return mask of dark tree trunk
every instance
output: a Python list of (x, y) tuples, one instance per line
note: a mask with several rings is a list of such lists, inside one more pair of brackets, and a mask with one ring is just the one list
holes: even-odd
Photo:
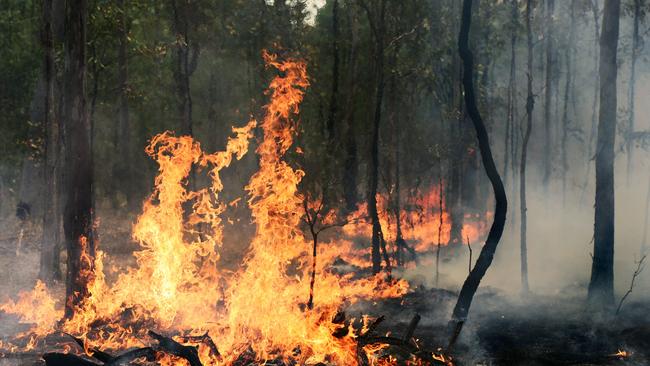
[(59, 189), (59, 123), (56, 119), (54, 111), (54, 81), (55, 75), (52, 19), (53, 15), (53, 0), (43, 0), (43, 17), (42, 40), (44, 52), (43, 76), (45, 84), (43, 124), (45, 133), (44, 146), (44, 190), (43, 223), (40, 260), (39, 279), (49, 284), (62, 278), (60, 266), (60, 230), (61, 220), (58, 189)]
[(88, 263), (87, 257), (91, 262), (95, 251), (92, 230), (92, 194), (93, 168), (91, 138), (91, 128), (87, 112), (85, 91), (86, 57), (86, 26), (87, 4), (85, 0), (66, 3), (65, 22), (65, 43), (64, 122), (66, 197), (64, 212), (64, 229), (67, 247), (67, 270), (65, 316), (71, 317), (75, 309), (88, 294), (88, 271), (92, 271), (92, 263)]
[(367, 14), (372, 27), (375, 40), (375, 53), (374, 58), (376, 71), (376, 84), (374, 110), (372, 129), (369, 185), (367, 201), (369, 213), (372, 223), (372, 257), (373, 273), (378, 273), (381, 269), (381, 260), (380, 251), (383, 252), (386, 263), (386, 270), (390, 272), (390, 262), (386, 254), (385, 245), (382, 229), (378, 214), (377, 203), (379, 163), (379, 134), (384, 90), (385, 86), (384, 73), (384, 53), (385, 14), (386, 0), (381, 0), (379, 6), (379, 15), (376, 25), (373, 19), (370, 9), (366, 7)]
[(627, 171), (627, 181), (629, 185), (632, 170), (634, 149), (633, 148), (633, 142), (631, 136), (635, 128), (635, 102), (636, 80), (636, 65), (640, 48), (640, 43), (639, 24), (642, 10), (645, 5), (645, 0), (634, 0), (634, 7), (633, 26), (631, 58), (630, 77), (628, 95), (628, 124), (626, 134)]
[(127, 201), (128, 207), (132, 207), (134, 199), (132, 192), (132, 183), (130, 178), (133, 176), (131, 169), (132, 164), (131, 157), (131, 145), (128, 94), (129, 90), (128, 81), (128, 37), (129, 27), (126, 13), (127, 11), (124, 0), (118, 0), (118, 5), (120, 9), (120, 13), (118, 18), (119, 34), (118, 63), (118, 71), (119, 95), (118, 107), (119, 131), (117, 143), (119, 160), (118, 173), (116, 176), (122, 186), (120, 190), (124, 193)]
[(190, 21), (188, 11), (188, 4), (184, 2), (179, 6), (176, 0), (171, 0), (171, 4), (173, 19), (173, 29), (177, 37), (177, 43), (175, 47), (173, 72), (178, 102), (178, 109), (180, 124), (180, 132), (184, 135), (193, 135), (193, 129), (192, 108), (193, 108), (190, 84), (190, 80), (192, 75), (196, 69), (200, 50), (198, 43), (191, 40), (189, 36), (189, 25)]
[(553, 94), (554, 64), (554, 24), (553, 18), (555, 5), (555, 0), (546, 0), (547, 9), (546, 20), (546, 31), (544, 36), (546, 57), (545, 68), (544, 111), (544, 151), (543, 149), (544, 161), (543, 176), (542, 181), (544, 188), (547, 189), (550, 181), (552, 166), (552, 152), (551, 119), (551, 109)]
[(338, 114), (337, 103), (339, 80), (339, 50), (338, 41), (339, 35), (338, 12), (339, 11), (338, 0), (334, 0), (332, 7), (332, 54), (333, 58), (332, 71), (332, 81), (327, 124), (328, 136), (330, 141), (330, 145), (332, 145), (336, 139), (336, 128), (335, 124)]
[(476, 104), (476, 97), (473, 82), (473, 71), (474, 65), (472, 52), (469, 47), (469, 34), (472, 15), (472, 0), (464, 0), (458, 42), (459, 53), (463, 63), (463, 77), (464, 99), (468, 114), (474, 124), (482, 160), (487, 175), (491, 183), (495, 197), (494, 221), (491, 227), (487, 238), (474, 267), (463, 284), (452, 316), (452, 322), (456, 325), (449, 346), (451, 348), (460, 332), (462, 325), (466, 319), (475, 293), (482, 279), (492, 262), (496, 248), (502, 235), (505, 223), (507, 210), (507, 200), (504, 187), (493, 159), (488, 136), (486, 129)]
[(614, 306), (614, 292), (613, 285), (615, 205), (614, 190), (614, 149), (616, 129), (617, 99), (617, 51), (619, 32), (620, 0), (605, 0), (604, 7), (603, 27), (600, 39), (600, 101), (598, 131), (596, 154), (596, 182), (594, 236), (594, 247), (591, 278), (589, 286), (588, 297), (590, 304), (601, 309), (606, 309)]
[(348, 77), (349, 83), (349, 93), (346, 114), (346, 126), (345, 149), (343, 184), (344, 195), (346, 204), (346, 210), (351, 211), (356, 210), (357, 200), (357, 177), (358, 173), (357, 152), (357, 146), (354, 127), (355, 113), (356, 108), (355, 101), (357, 94), (357, 68), (358, 64), (357, 55), (358, 48), (356, 22), (357, 23), (356, 13), (351, 9), (347, 12), (349, 25), (350, 49), (348, 62), (349, 68), (349, 73)]
[[(594, 91), (592, 103), (591, 126), (587, 149), (587, 159), (588, 163), (580, 199), (581, 204), (583, 201), (584, 195), (587, 189), (592, 166), (591, 161), (594, 157), (594, 140), (596, 135), (597, 121), (597, 111), (599, 95), (600, 81), (600, 77), (598, 71), (600, 54), (596, 50), (594, 60), (594, 72), (596, 76), (596, 79), (594, 83)], [(597, 0), (592, 0), (591, 5), (592, 12), (594, 23), (594, 49), (598, 50), (598, 44), (600, 37), (600, 23), (599, 21), (600, 13)]]
[(527, 0), (526, 9), (527, 53), (527, 80), (527, 89), (526, 112), (527, 121), (522, 144), (522, 148), (520, 164), (520, 247), (521, 277), (522, 290), (525, 294), (529, 291), (527, 253), (527, 211), (526, 188), (526, 174), (528, 146), (532, 129), (532, 122), (534, 105), (533, 84), (532, 73), (533, 75), (533, 44), (531, 24), (532, 0)]
[[(574, 45), (575, 39), (575, 22), (571, 22), (569, 36), (568, 44), (565, 49), (566, 74), (564, 96), (562, 123), (561, 151), (562, 163), (562, 201), (564, 206), (566, 203), (566, 195), (567, 175), (569, 168), (567, 145), (568, 144), (569, 126), (569, 118), (568, 111), (571, 92), (573, 85), (573, 60), (572, 55), (575, 51)], [(574, 20), (575, 12), (575, 1), (572, 0), (570, 6), (570, 18)]]

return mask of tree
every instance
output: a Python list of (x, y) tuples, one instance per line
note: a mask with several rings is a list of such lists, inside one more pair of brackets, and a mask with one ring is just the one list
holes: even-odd
[(132, 189), (131, 176), (132, 178), (131, 149), (129, 107), (128, 64), (128, 39), (129, 27), (127, 15), (127, 8), (124, 0), (117, 0), (119, 14), (118, 17), (118, 39), (119, 39), (117, 60), (118, 64), (118, 86), (119, 90), (118, 111), (118, 128), (117, 153), (120, 157), (118, 164), (118, 170), (116, 175), (119, 179), (122, 185), (122, 192), (125, 194), (128, 206), (132, 207), (134, 200)]
[(600, 42), (600, 62), (599, 66), (600, 86), (600, 100), (598, 130), (595, 167), (596, 173), (595, 209), (594, 232), (594, 247), (591, 276), (588, 292), (588, 299), (590, 304), (602, 310), (614, 307), (614, 287), (613, 283), (615, 211), (614, 182), (614, 151), (617, 116), (617, 50), (619, 34), (620, 0), (605, 0), (604, 7), (604, 12)]
[(527, 0), (526, 5), (526, 15), (527, 51), (527, 88), (526, 111), (526, 119), (527, 121), (523, 139), (520, 164), (520, 242), (521, 276), (522, 290), (525, 294), (529, 291), (528, 274), (527, 249), (527, 212), (526, 189), (526, 171), (528, 146), (532, 130), (532, 123), (534, 104), (534, 97), (532, 89), (533, 85), (533, 42), (531, 24), (532, 0)]
[(43, 225), (42, 233), (39, 278), (46, 283), (50, 283), (56, 280), (61, 280), (60, 257), (60, 230), (61, 220), (59, 198), (59, 137), (59, 125), (54, 112), (54, 89), (55, 77), (53, 27), (52, 23), (53, 13), (53, 0), (43, 0), (43, 25), (42, 32), (43, 56), (43, 77), (45, 85), (43, 123), (45, 135), (44, 143), (43, 176), (44, 180)]
[(633, 23), (632, 46), (631, 54), (630, 77), (628, 93), (628, 120), (626, 138), (627, 168), (627, 180), (629, 184), (632, 169), (633, 159), (633, 142), (631, 136), (635, 128), (635, 105), (636, 83), (636, 66), (640, 50), (641, 42), (641, 38), (639, 30), (640, 21), (642, 16), (642, 9), (644, 6), (645, 0), (634, 0), (633, 9)]
[(92, 212), (93, 192), (93, 165), (91, 139), (91, 129), (86, 102), (86, 28), (87, 0), (78, 0), (74, 2), (66, 2), (65, 11), (65, 56), (63, 121), (64, 125), (66, 194), (63, 220), (67, 251), (66, 299), (65, 316), (72, 317), (74, 310), (88, 294), (88, 276), (92, 271), (92, 259), (95, 253)]
[(381, 264), (380, 249), (386, 263), (386, 270), (390, 272), (390, 261), (386, 252), (384, 239), (381, 224), (379, 220), (377, 205), (377, 196), (379, 165), (379, 133), (385, 84), (384, 71), (385, 47), (384, 40), (386, 31), (385, 26), (386, 0), (380, 0), (379, 5), (379, 14), (375, 20), (371, 10), (365, 2), (362, 0), (360, 2), (367, 14), (374, 40), (374, 50), (375, 78), (376, 82), (374, 102), (374, 109), (372, 129), (369, 185), (367, 197), (369, 214), (372, 222), (372, 261), (373, 273), (378, 273), (381, 269)]
[(481, 281), (491, 264), (498, 244), (504, 229), (507, 211), (507, 199), (502, 181), (495, 164), (491, 151), (488, 134), (477, 106), (473, 80), (473, 70), (474, 64), (472, 52), (469, 47), (469, 34), (472, 15), (472, 0), (463, 0), (461, 23), (458, 39), (458, 47), (460, 56), (463, 62), (463, 79), (464, 99), (468, 115), (472, 121), (475, 129), (484, 168), (492, 186), (495, 199), (494, 219), (487, 238), (474, 267), (464, 282), (452, 315), (452, 322), (455, 326), (448, 348), (452, 347), (459, 334), (466, 319), (475, 293)]
[(190, 86), (190, 78), (196, 69), (200, 52), (200, 48), (198, 42), (190, 38), (190, 24), (191, 22), (189, 13), (192, 3), (182, 2), (182, 5), (178, 4), (176, 0), (170, 0), (173, 20), (172, 24), (176, 37), (173, 72), (177, 95), (181, 134), (188, 135), (192, 135), (193, 131), (193, 121), (192, 117), (193, 109), (192, 98)]
[(552, 148), (551, 115), (551, 107), (553, 95), (554, 67), (555, 60), (554, 39), (554, 23), (553, 19), (555, 7), (555, 0), (546, 0), (547, 9), (546, 18), (546, 31), (544, 35), (546, 59), (545, 68), (544, 111), (544, 152), (543, 185), (547, 189), (550, 181), (552, 165)]

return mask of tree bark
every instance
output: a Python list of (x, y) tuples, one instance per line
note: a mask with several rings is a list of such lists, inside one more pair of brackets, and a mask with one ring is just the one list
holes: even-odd
[(90, 132), (91, 128), (87, 112), (85, 83), (86, 69), (86, 28), (87, 0), (78, 0), (66, 3), (65, 22), (65, 44), (64, 123), (66, 178), (66, 199), (64, 211), (64, 229), (68, 254), (67, 265), (65, 317), (72, 317), (75, 309), (88, 295), (88, 274), (92, 272), (92, 259), (95, 253), (95, 249), (92, 231), (93, 221), (92, 217), (93, 173), (92, 149)]
[(335, 123), (337, 119), (338, 106), (337, 103), (339, 80), (339, 48), (338, 44), (339, 32), (338, 15), (339, 9), (338, 0), (334, 0), (332, 7), (332, 55), (333, 59), (332, 70), (332, 81), (330, 99), (327, 123), (328, 137), (330, 141), (330, 145), (332, 145), (336, 139), (336, 128)]
[(474, 65), (472, 52), (469, 47), (469, 34), (472, 15), (472, 0), (463, 0), (461, 23), (458, 41), (459, 54), (463, 62), (463, 77), (464, 99), (468, 114), (473, 122), (477, 137), (480, 152), (485, 171), (491, 183), (495, 198), (495, 203), (494, 219), (487, 238), (474, 267), (463, 284), (456, 304), (453, 311), (452, 321), (455, 325), (455, 329), (448, 348), (451, 348), (460, 332), (462, 325), (466, 319), (475, 293), (481, 281), (491, 264), (498, 244), (504, 229), (507, 210), (507, 200), (504, 187), (493, 158), (486, 129), (476, 104), (476, 97), (473, 82), (473, 69)]
[(44, 172), (43, 176), (44, 180), (43, 224), (41, 244), (39, 279), (49, 284), (62, 279), (60, 265), (60, 230), (61, 220), (58, 191), (59, 187), (59, 123), (56, 119), (54, 111), (54, 78), (55, 74), (54, 63), (53, 28), (52, 29), (53, 0), (43, 0), (43, 17), (42, 40), (44, 52), (44, 58), (43, 69), (45, 86), (43, 123), (45, 135), (44, 144)]
[(600, 101), (598, 131), (596, 154), (596, 186), (595, 201), (594, 246), (591, 279), (588, 292), (588, 299), (590, 304), (600, 309), (605, 310), (614, 306), (614, 294), (613, 283), (615, 211), (614, 182), (614, 148), (616, 131), (617, 97), (617, 50), (619, 34), (620, 0), (605, 0), (602, 30), (600, 41)]

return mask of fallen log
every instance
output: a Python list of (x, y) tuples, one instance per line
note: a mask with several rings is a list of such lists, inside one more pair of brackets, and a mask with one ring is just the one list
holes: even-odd
[(128, 351), (112, 359), (103, 366), (122, 366), (127, 365), (131, 362), (135, 360), (140, 358), (144, 358), (148, 361), (154, 361), (155, 359), (156, 352), (153, 348), (149, 347), (142, 347), (144, 348), (139, 348)]
[[(114, 359), (114, 356), (108, 353), (102, 351), (96, 348), (92, 348), (89, 355), (90, 356), (102, 362), (107, 363)], [(85, 342), (81, 339), (70, 334), (65, 332), (63, 333), (71, 338), (87, 353), (86, 345), (85, 347)]]
[(207, 346), (210, 352), (210, 356), (216, 358), (220, 358), (221, 355), (216, 345), (212, 339), (207, 332), (200, 336), (181, 336), (182, 341), (190, 343), (199, 343)]
[(189, 362), (190, 366), (203, 366), (199, 358), (197, 348), (193, 346), (187, 346), (177, 342), (170, 338), (161, 335), (149, 330), (147, 333), (159, 343), (159, 347), (166, 352), (181, 358), (183, 358)]
[(92, 362), (81, 357), (73, 354), (59, 353), (45, 353), (42, 357), (45, 362), (45, 366), (101, 366), (101, 364)]

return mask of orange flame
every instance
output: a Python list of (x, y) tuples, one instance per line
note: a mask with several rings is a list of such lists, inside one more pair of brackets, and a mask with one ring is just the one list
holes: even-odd
[[(259, 361), (277, 357), (312, 363), (331, 361), (340, 364), (354, 364), (356, 360), (355, 332), (339, 339), (332, 334), (339, 326), (330, 321), (341, 306), (362, 298), (401, 296), (409, 289), (405, 281), (388, 281), (384, 275), (354, 281), (351, 275), (336, 275), (329, 268), (342, 249), (326, 243), (320, 247), (313, 310), (306, 311), (304, 306), (309, 292), (309, 244), (300, 230), (302, 196), (298, 194), (298, 185), (305, 173), (283, 162), (283, 156), (292, 145), (297, 125), (292, 116), (299, 112), (299, 105), (309, 84), (304, 62), (296, 60), (279, 61), (275, 55), (264, 53), (265, 62), (281, 73), (270, 82), (270, 100), (262, 123), (263, 137), (256, 150), (259, 157), (259, 169), (247, 184), (248, 203), (257, 229), (241, 270), (233, 274), (219, 270), (219, 249), (222, 243), (222, 217), (227, 205), (218, 199), (223, 187), (219, 172), (245, 154), (257, 123), (253, 120), (243, 127), (232, 129), (235, 136), (229, 139), (225, 151), (210, 154), (203, 152), (199, 143), (188, 136), (175, 137), (170, 131), (155, 136), (144, 151), (160, 165), (153, 192), (143, 205), (143, 210), (133, 228), (133, 236), (142, 249), (135, 253), (136, 266), (123, 273), (111, 284), (107, 283), (104, 273), (104, 253), (98, 250), (94, 259), (85, 254), (82, 261), (94, 271), (87, 273), (88, 294), (77, 308), (73, 317), (58, 325), (61, 312), (43, 284), (39, 282), (32, 292), (20, 295), (17, 301), (2, 305), (1, 311), (19, 314), (21, 321), (35, 323), (30, 344), (57, 328), (81, 337), (87, 341), (86, 348), (119, 349), (141, 345), (148, 328), (160, 329), (172, 334), (195, 335), (209, 333), (214, 338), (225, 358), (217, 359), (205, 349), (200, 350), (201, 359), (205, 365), (228, 365), (249, 346)], [(194, 191), (187, 188), (193, 169), (207, 169), (211, 185)], [(167, 365), (180, 365), (184, 362), (166, 355), (160, 362)]]

